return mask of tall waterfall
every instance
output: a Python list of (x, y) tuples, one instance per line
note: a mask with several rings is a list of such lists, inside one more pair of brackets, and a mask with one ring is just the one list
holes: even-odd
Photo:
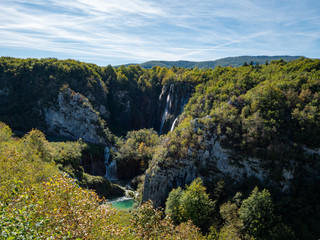
[(175, 118), (175, 119), (171, 127), (170, 131), (172, 132), (176, 126), (176, 125), (178, 118), (179, 117)]
[(163, 129), (164, 124), (166, 120), (168, 113), (168, 112), (171, 108), (172, 103), (171, 102), (171, 93), (173, 88), (173, 84), (171, 84), (170, 87), (167, 97), (166, 101), (166, 105), (165, 110), (162, 116), (161, 121), (159, 132), (159, 134), (161, 134)]
[(105, 177), (110, 180), (118, 180), (117, 167), (116, 162), (114, 159), (109, 165), (110, 151), (110, 150), (107, 146), (104, 151), (104, 153), (105, 161), (104, 161), (106, 168), (106, 172)]

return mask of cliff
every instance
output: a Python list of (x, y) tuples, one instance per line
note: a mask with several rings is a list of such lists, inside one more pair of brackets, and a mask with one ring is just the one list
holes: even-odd
[(85, 141), (98, 144), (106, 144), (106, 136), (104, 136), (102, 121), (100, 117), (98, 112), (94, 110), (88, 99), (79, 93), (75, 92), (69, 88), (68, 88), (60, 92), (57, 98), (57, 103), (53, 104), (49, 107), (43, 109), (43, 113), (47, 127), (47, 132), (50, 134), (68, 137), (75, 139), (81, 138)]
[(307, 161), (299, 163), (289, 159), (279, 159), (275, 161), (269, 159), (247, 156), (238, 152), (234, 149), (227, 149), (221, 146), (222, 137), (216, 134), (214, 128), (207, 129), (201, 121), (207, 118), (191, 120), (192, 127), (194, 133), (202, 132), (200, 140), (196, 147), (189, 147), (186, 154), (183, 158), (176, 157), (170, 157), (170, 150), (165, 148), (161, 151), (165, 152), (162, 161), (157, 160), (152, 163), (146, 172), (142, 196), (142, 202), (151, 199), (156, 207), (163, 205), (169, 193), (173, 188), (182, 187), (192, 182), (195, 178), (200, 177), (207, 183), (217, 182), (218, 180), (222, 179), (232, 185), (238, 186), (247, 182), (253, 178), (257, 180), (265, 187), (275, 187), (284, 192), (289, 193), (293, 181), (304, 172), (305, 176), (320, 176), (319, 167), (316, 162), (312, 161), (315, 157), (319, 158), (319, 151), (308, 149), (304, 151), (304, 157)]

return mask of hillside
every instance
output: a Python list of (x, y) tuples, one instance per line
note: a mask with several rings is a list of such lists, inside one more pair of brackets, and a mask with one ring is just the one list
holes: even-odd
[[(199, 69), (214, 68), (220, 66), (224, 67), (229, 66), (237, 67), (242, 66), (245, 62), (249, 64), (252, 62), (255, 66), (258, 62), (260, 64), (264, 64), (268, 61), (269, 62), (273, 60), (277, 60), (282, 59), (286, 61), (291, 61), (299, 58), (301, 56), (241, 56), (237, 57), (229, 57), (211, 61), (196, 62), (192, 61), (149, 61), (144, 63), (138, 64), (143, 68), (149, 69), (155, 66), (165, 67), (170, 68), (174, 66), (176, 67), (191, 68), (201, 68)], [(127, 64), (124, 66), (135, 65), (137, 64)]]
[[(19, 224), (34, 230), (29, 232), (34, 238), (48, 233), (54, 236), (53, 225), (57, 225), (58, 237), (66, 237), (70, 231), (72, 238), (86, 238), (86, 234), (94, 238), (102, 234), (108, 238), (114, 234), (119, 239), (143, 239), (158, 238), (185, 239), (188, 235), (190, 239), (314, 239), (320, 238), (319, 224), (320, 130), (320, 59), (300, 58), (290, 61), (279, 59), (257, 64), (253, 60), (253, 65), (208, 68), (162, 67), (143, 68), (139, 66), (102, 67), (72, 60), (42, 59), (19, 59), (2, 57), (0, 61), (0, 122), (0, 139), (1, 189), (6, 189), (1, 196), (0, 215), (7, 230), (2, 232), (0, 236), (6, 238), (10, 237), (10, 227), (18, 232)], [(79, 185), (95, 189), (99, 195), (107, 197), (121, 190), (106, 179), (110, 166), (116, 167), (116, 179), (128, 181), (139, 194), (136, 198), (138, 203), (148, 203), (128, 212), (101, 207), (97, 196), (72, 184), (67, 177), (60, 176), (62, 171), (78, 181)], [(38, 128), (46, 134), (72, 139), (76, 142), (48, 142), (40, 131), (32, 128)], [(46, 215), (45, 205), (47, 193), (54, 197), (61, 205), (49, 205), (48, 210), (51, 215)], [(67, 197), (57, 190), (60, 184), (73, 191)], [(7, 124), (13, 129), (27, 134), (21, 139), (15, 138)], [(87, 199), (91, 199), (81, 212), (76, 209)], [(41, 218), (31, 214), (30, 221), (23, 221), (34, 210)], [(29, 188), (35, 189), (32, 198), (27, 197)], [(165, 207), (165, 213), (151, 207)], [(22, 174), (23, 165), (28, 166), (26, 174)], [(70, 212), (62, 203), (71, 204)], [(72, 221), (76, 221), (79, 227), (73, 228)], [(12, 220), (18, 218), (17, 226)], [(35, 177), (29, 180), (35, 173), (40, 169)], [(98, 210), (98, 216), (91, 215)]]

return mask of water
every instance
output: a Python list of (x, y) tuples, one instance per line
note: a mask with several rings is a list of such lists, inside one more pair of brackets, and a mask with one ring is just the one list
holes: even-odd
[(105, 147), (104, 152), (105, 163), (106, 165), (110, 163), (107, 162), (109, 161), (110, 153), (110, 149), (107, 147)]
[(129, 209), (133, 207), (135, 203), (134, 199), (132, 198), (137, 197), (137, 193), (133, 191), (127, 181), (124, 181), (119, 180), (115, 181), (111, 181), (121, 186), (124, 190), (125, 188), (125, 196), (120, 197), (108, 200), (114, 208), (121, 209)]
[(113, 199), (109, 199), (109, 201), (114, 208), (121, 209), (128, 209), (132, 208), (135, 202), (132, 197), (136, 194), (131, 189), (127, 182), (123, 182), (118, 180), (117, 169), (116, 161), (114, 160), (109, 163), (110, 153), (110, 149), (107, 147), (105, 147), (104, 155), (105, 159), (106, 172), (105, 177), (109, 180), (120, 185), (125, 185), (124, 190), (125, 188), (125, 196)]
[(176, 123), (178, 119), (178, 116), (174, 121), (171, 127), (170, 131), (172, 132), (176, 126)]
[(117, 172), (117, 168), (116, 161), (113, 160), (109, 165), (110, 151), (111, 150), (107, 147), (105, 147), (104, 154), (105, 160), (106, 172), (105, 177), (110, 180), (117, 180), (118, 178)]
[(112, 201), (110, 201), (110, 202), (113, 207), (117, 209), (128, 209), (132, 208), (135, 202), (132, 198), (125, 197), (121, 197), (116, 199)]
[(116, 161), (114, 159), (110, 164), (106, 166), (106, 168), (107, 166), (106, 173), (105, 177), (110, 180), (118, 180), (117, 169)]
[(168, 112), (171, 108), (172, 103), (171, 102), (171, 93), (173, 88), (173, 84), (171, 84), (167, 97), (166, 101), (166, 105), (165, 110), (162, 116), (160, 128), (159, 133), (160, 135), (162, 132), (162, 130), (168, 114)]

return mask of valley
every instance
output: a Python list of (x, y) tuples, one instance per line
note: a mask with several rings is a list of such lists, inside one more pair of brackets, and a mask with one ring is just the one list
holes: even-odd
[[(242, 64), (238, 67), (230, 66), (210, 68), (193, 68), (153, 66), (147, 69), (137, 65), (113, 67), (103, 67), (73, 60), (41, 59), (24, 59), (1, 57), (0, 63), (0, 141), (2, 173), (3, 177), (1, 181), (8, 191), (20, 181), (17, 194), (6, 192), (0, 195), (2, 216), (18, 216), (13, 209), (31, 204), (27, 198), (11, 208), (10, 202), (19, 201), (29, 194), (26, 189), (34, 189), (35, 202), (39, 201), (39, 208), (30, 207), (31, 211), (42, 211), (45, 220), (42, 202), (50, 186), (44, 185), (56, 178), (73, 191), (69, 199), (91, 199), (86, 207), (88, 216), (97, 212), (102, 215), (89, 224), (93, 234), (101, 234), (94, 224), (101, 221), (100, 227), (110, 236), (126, 239), (159, 237), (162, 230), (165, 236), (187, 238), (179, 227), (183, 226), (192, 239), (313, 239), (320, 236), (319, 227), (320, 129), (320, 60), (301, 57), (288, 62), (282, 59), (261, 63)], [(28, 179), (22, 177), (23, 168), (19, 160), (31, 167), (27, 172), (30, 176), (35, 172), (33, 164), (38, 163), (37, 168), (54, 169), (39, 171), (40, 176), (28, 185)], [(98, 196), (108, 199), (122, 198), (124, 204), (115, 208), (131, 208), (125, 211), (116, 210), (108, 205), (101, 207)], [(62, 237), (70, 230), (73, 237), (83, 236), (84, 232), (62, 226), (57, 223)], [(116, 184), (120, 181), (127, 182), (134, 191), (125, 197), (126, 189)], [(48, 141), (43, 134), (66, 138), (72, 141)], [(12, 169), (13, 177), (4, 169), (11, 169), (10, 161), (17, 161), (17, 169)], [(261, 213), (258, 219), (249, 209), (254, 205)], [(27, 133), (19, 139), (12, 134), (12, 130)], [(43, 227), (35, 228), (40, 235), (49, 225), (43, 222)], [(203, 217), (193, 213), (203, 209), (209, 209)], [(64, 202), (58, 193), (49, 193), (59, 201)], [(84, 192), (68, 182), (74, 179)], [(99, 195), (90, 197), (87, 189), (92, 189)], [(200, 199), (195, 205), (187, 199)], [(114, 222), (114, 230), (105, 230)], [(143, 232), (130, 230), (134, 226)], [(67, 174), (63, 177), (55, 177), (61, 173)], [(52, 205), (52, 212), (59, 208)], [(165, 211), (160, 211), (157, 207), (164, 207)], [(159, 230), (161, 224), (168, 227)]]

